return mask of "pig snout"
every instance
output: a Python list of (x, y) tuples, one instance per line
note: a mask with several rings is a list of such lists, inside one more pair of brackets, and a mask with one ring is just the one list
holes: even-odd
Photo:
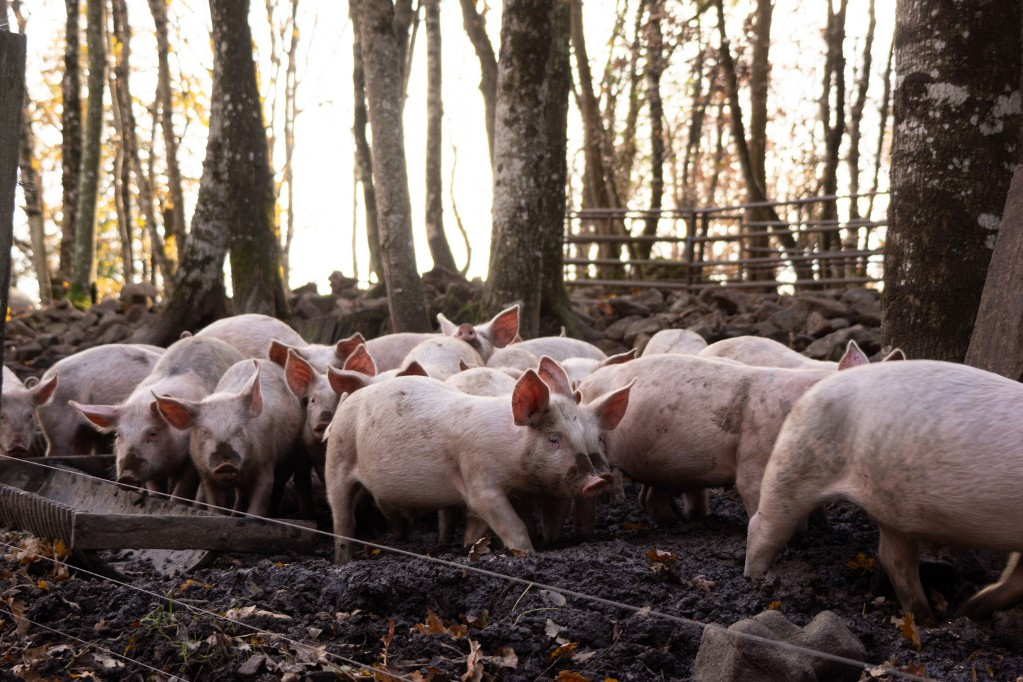
[(138, 488), (142, 486), (142, 482), (136, 473), (130, 470), (124, 470), (118, 476), (116, 482), (125, 489)]
[(237, 451), (229, 445), (221, 443), (217, 446), (210, 456), (209, 464), (213, 478), (219, 482), (224, 483), (232, 482), (238, 475), (240, 471), (241, 457)]
[(583, 497), (588, 498), (596, 497), (610, 489), (611, 483), (611, 474), (608, 473), (602, 476), (592, 475), (588, 475), (584, 478), (580, 492)]
[(312, 431), (313, 435), (318, 439), (322, 440), (323, 437), (333, 417), (333, 412), (323, 411), (314, 425), (313, 424)]
[(22, 441), (18, 440), (10, 444), (6, 449), (7, 456), (14, 458), (26, 458), (29, 453), (29, 447)]
[(463, 323), (458, 328), (454, 336), (454, 337), (464, 341), (478, 350), (480, 349), (480, 343), (475, 329), (471, 324)]

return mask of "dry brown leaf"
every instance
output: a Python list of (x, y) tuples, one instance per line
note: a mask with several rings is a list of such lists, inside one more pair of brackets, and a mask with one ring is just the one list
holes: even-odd
[(476, 640), (469, 640), (470, 651), (466, 659), (466, 671), (460, 678), (461, 682), (481, 682), (484, 672), (483, 655), (481, 646)]
[(858, 552), (854, 558), (846, 561), (846, 565), (850, 570), (857, 571), (868, 572), (872, 571), (876, 563), (876, 559), (867, 556), (862, 552)]
[(491, 539), (490, 533), (487, 534), (475, 541), (471, 547), (468, 556), (469, 561), (473, 563), (477, 562), (484, 555), (491, 553), (490, 545)]
[(662, 551), (652, 547), (645, 555), (651, 562), (669, 563), (677, 561), (671, 552)]
[(513, 669), (517, 668), (518, 662), (518, 656), (512, 647), (508, 646), (499, 648), (496, 655), (484, 657), (484, 662), (501, 667)]
[(902, 619), (896, 616), (892, 616), (891, 623), (895, 624), (904, 638), (909, 641), (915, 650), (919, 651), (921, 647), (921, 641), (919, 631), (916, 625), (912, 612), (906, 612)]
[(555, 679), (570, 682), (590, 682), (591, 679), (577, 672), (564, 670), (559, 672)]
[(556, 638), (563, 627), (557, 624), (548, 618), (546, 621), (545, 628), (546, 635), (550, 638)]
[(571, 659), (578, 644), (577, 642), (568, 642), (561, 645), (550, 654), (548, 658), (548, 663), (563, 659)]
[(775, 610), (779, 609), (783, 602), (779, 601), (772, 601), (767, 606), (768, 610)]
[(651, 526), (640, 523), (636, 523), (626, 522), (621, 524), (623, 529), (627, 530), (636, 531), (642, 531), (649, 530)]
[(703, 575), (699, 575), (687, 581), (689, 582), (689, 584), (701, 591), (708, 593), (711, 591), (716, 582), (705, 579)]
[(15, 633), (19, 636), (23, 636), (27, 634), (30, 624), (24, 616), (26, 607), (23, 602), (12, 597), (4, 598), (4, 602), (10, 610), (13, 619), (17, 626)]

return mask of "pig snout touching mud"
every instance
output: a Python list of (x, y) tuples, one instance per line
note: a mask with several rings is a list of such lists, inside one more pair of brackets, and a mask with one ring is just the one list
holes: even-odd
[(959, 614), (980, 617), (1023, 600), (1023, 571), (1018, 552), (1023, 549), (1023, 426), (1019, 413), (1023, 400), (1023, 385), (980, 369), (944, 362), (923, 360), (876, 364), (833, 375), (807, 392), (794, 406), (778, 438), (764, 475), (759, 508), (749, 522), (745, 574), (750, 577), (762, 576), (782, 548), (810, 512), (828, 500), (845, 499), (859, 506), (878, 523), (880, 534), (878, 558), (891, 581), (902, 607), (923, 620), (932, 620), (932, 612), (919, 577), (919, 555), (922, 547), (982, 548), (1013, 553), (1001, 579), (964, 602)]
[(221, 376), (235, 363), (245, 358), (234, 348), (219, 339), (192, 336), (179, 340), (170, 346), (157, 362), (152, 371), (125, 400), (117, 404), (81, 404), (75, 401), (69, 403), (102, 432), (115, 434), (117, 481), (129, 485), (146, 486), (152, 490), (163, 492), (169, 488), (174, 495), (191, 498), (199, 481), (190, 461), (187, 435), (171, 427), (160, 414), (153, 393), (174, 395), (187, 400), (200, 400), (214, 389)]
[(658, 523), (676, 523), (679, 515), (672, 498), (682, 494), (686, 499), (686, 517), (696, 518), (707, 514), (707, 489), (735, 484), (749, 515), (757, 509), (761, 477), (776, 436), (793, 403), (814, 384), (836, 373), (829, 369), (793, 369), (754, 367), (731, 361), (680, 354), (652, 355), (598, 370), (580, 384), (579, 390), (585, 401), (635, 380), (629, 410), (617, 428), (606, 435), (609, 461), (645, 487), (641, 503)]
[(191, 460), (200, 474), (205, 502), (265, 517), (276, 507), (285, 484), (297, 467), (304, 472), (305, 480), (295, 479), (304, 512), (311, 510), (308, 466), (297, 461), (301, 456), (302, 410), (299, 401), (288, 388), (284, 370), (270, 360), (244, 360), (230, 368), (221, 379), (213, 393), (197, 401), (178, 399), (168, 395), (157, 395), (159, 411), (173, 427), (189, 432)]
[(848, 369), (870, 361), (853, 339), (848, 342), (844, 355), (838, 363), (812, 359), (772, 339), (754, 336), (740, 336), (719, 341), (709, 345), (696, 354), (702, 357), (728, 358), (745, 364), (756, 366), (801, 369)]
[(58, 361), (45, 372), (40, 381), (40, 387), (53, 380), (57, 384), (51, 396), (36, 409), (36, 415), (47, 444), (46, 455), (88, 455), (108, 446), (108, 439), (91, 427), (71, 405), (69, 401), (115, 404), (125, 400), (140, 383), (150, 374), (164, 352), (162, 348), (132, 344), (107, 344), (84, 350)]
[(493, 353), (495, 349), (505, 347), (515, 339), (518, 333), (519, 323), (519, 305), (514, 305), (500, 312), (489, 321), (478, 325), (473, 325), (466, 323), (456, 325), (445, 317), (442, 313), (438, 313), (437, 317), (441, 330), (444, 335), (465, 341), (477, 351), (485, 362)]
[(53, 376), (47, 381), (42, 381), (30, 387), (25, 386), (13, 371), (4, 365), (2, 392), (0, 396), (0, 452), (8, 457), (23, 458), (29, 456), (35, 432), (34, 410), (49, 399), (57, 386), (57, 379)]
[(618, 423), (628, 404), (629, 387), (614, 391), (585, 407), (547, 384), (531, 369), (518, 380), (510, 397), (474, 397), (434, 379), (398, 378), (370, 386), (345, 398), (338, 408), (328, 434), (326, 485), (337, 538), (334, 559), (340, 564), (352, 558), (348, 539), (354, 532), (353, 500), (360, 486), (366, 489), (389, 519), (408, 511), (429, 511), (464, 504), (472, 514), (491, 527), (509, 549), (526, 552), (534, 549), (526, 526), (514, 510), (508, 495), (546, 494), (561, 497), (598, 494), (608, 487), (609, 472), (596, 470), (587, 450), (594, 424), (585, 411), (600, 415), (607, 429)]
[(692, 354), (698, 353), (708, 345), (706, 341), (699, 333), (686, 329), (664, 329), (654, 334), (649, 340), (643, 350), (642, 356), (667, 353)]

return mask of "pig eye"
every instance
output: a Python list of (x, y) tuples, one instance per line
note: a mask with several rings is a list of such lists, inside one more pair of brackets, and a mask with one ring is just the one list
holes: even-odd
[(547, 438), (549, 443), (556, 446), (560, 446), (562, 438), (560, 434), (550, 434)]
[(159, 429), (156, 427), (150, 427), (146, 433), (146, 437), (147, 441), (151, 442), (157, 439), (159, 435)]

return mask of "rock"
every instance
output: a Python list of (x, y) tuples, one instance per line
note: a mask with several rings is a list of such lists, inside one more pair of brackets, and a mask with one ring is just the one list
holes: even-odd
[(630, 324), (645, 318), (643, 316), (633, 315), (618, 320), (608, 325), (604, 332), (605, 338), (612, 341), (623, 341), (627, 330)]
[(802, 328), (810, 312), (804, 308), (790, 304), (786, 306), (782, 306), (781, 309), (771, 315), (769, 319), (774, 325), (781, 329), (791, 330), (795, 331)]
[(771, 300), (767, 300), (762, 302), (755, 310), (754, 315), (758, 321), (765, 321), (771, 318), (776, 313), (781, 310), (781, 305), (776, 302)]
[[(854, 682), (860, 678), (862, 667), (822, 658), (804, 649), (809, 649), (861, 661), (865, 658), (865, 646), (832, 611), (822, 611), (804, 629), (794, 625), (778, 611), (770, 610), (732, 625), (726, 630), (719, 627), (705, 628), (693, 670), (693, 680), (718, 682), (737, 681), (788, 681), (847, 680)], [(802, 649), (798, 650), (788, 646), (772, 645), (764, 641), (744, 638), (743, 634), (786, 643)]]
[(664, 312), (667, 307), (663, 293), (659, 290), (654, 288), (649, 288), (631, 297), (634, 302), (647, 308), (654, 313)]
[(803, 351), (807, 356), (815, 359), (836, 361), (840, 359), (849, 340), (854, 340), (869, 357), (880, 351), (880, 330), (869, 330), (861, 325), (855, 325), (850, 327), (839, 329), (824, 336), (809, 344)]
[(707, 305), (714, 305), (726, 315), (735, 315), (741, 311), (740, 294), (737, 292), (728, 291), (721, 287), (708, 287), (699, 294), (698, 300)]
[(806, 310), (808, 315), (813, 312), (817, 312), (826, 319), (843, 316), (847, 314), (847, 310), (846, 306), (830, 297), (814, 295), (801, 294), (795, 297), (795, 305), (800, 308)]
[(642, 334), (650, 336), (663, 328), (663, 324), (655, 317), (646, 317), (638, 320), (628, 325), (622, 338), (627, 347), (634, 347), (634, 343), (638, 336)]
[(879, 327), (881, 324), (881, 315), (880, 302), (871, 298), (870, 300), (859, 300), (850, 305), (848, 310), (852, 320), (856, 323), (868, 326), (875, 326)]
[(340, 271), (334, 271), (328, 278), (332, 294), (337, 295), (344, 291), (356, 288), (358, 283), (355, 279), (344, 276)]
[(643, 316), (644, 317), (652, 313), (651, 309), (645, 305), (637, 302), (631, 297), (615, 297), (607, 300), (607, 303), (611, 308), (614, 314), (621, 317)]
[(255, 654), (248, 658), (236, 671), (239, 676), (244, 677), (252, 677), (258, 675), (263, 669), (269, 660), (267, 656), (263, 654)]
[(157, 290), (154, 285), (147, 283), (131, 283), (123, 286), (120, 292), (119, 297), (120, 302), (126, 306), (138, 304), (148, 308), (152, 306), (157, 296)]
[(806, 323), (806, 331), (810, 336), (819, 337), (850, 326), (849, 320), (844, 317), (839, 317), (828, 319), (821, 316), (819, 312), (815, 311), (808, 316)]

